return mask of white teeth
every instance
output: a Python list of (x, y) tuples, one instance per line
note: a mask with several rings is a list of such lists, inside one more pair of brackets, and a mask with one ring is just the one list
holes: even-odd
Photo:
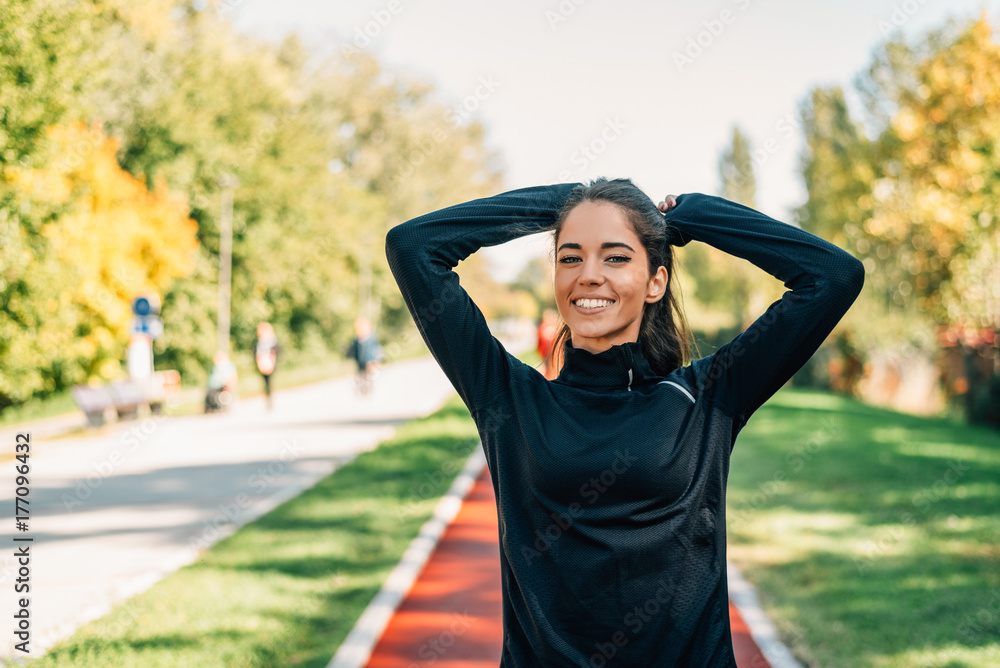
[(573, 302), (578, 306), (582, 308), (597, 308), (607, 306), (609, 306), (614, 303), (612, 300), (586, 299), (581, 299)]

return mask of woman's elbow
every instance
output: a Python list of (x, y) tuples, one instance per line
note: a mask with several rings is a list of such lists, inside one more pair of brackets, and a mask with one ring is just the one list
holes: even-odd
[(386, 258), (391, 266), (405, 255), (407, 251), (413, 249), (414, 245), (414, 240), (412, 231), (412, 227), (409, 222), (405, 222), (390, 228), (386, 234), (385, 245)]
[(864, 284), (866, 271), (864, 263), (860, 260), (853, 256), (849, 256), (850, 260), (848, 263), (847, 280), (849, 285), (855, 289), (859, 294)]
[(864, 264), (859, 260), (843, 250), (835, 265), (828, 274), (825, 281), (831, 290), (841, 296), (849, 298), (851, 304), (857, 298), (861, 291), (864, 283), (866, 270)]

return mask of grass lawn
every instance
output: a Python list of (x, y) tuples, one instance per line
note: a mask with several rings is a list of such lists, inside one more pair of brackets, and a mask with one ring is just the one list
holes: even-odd
[(306, 666), (324, 668), (398, 560), (479, 441), (475, 425), (456, 394), (436, 415), (401, 426), (394, 438), (363, 454), (315, 485), (202, 553), (202, 557), (114, 609), (111, 613), (84, 626), (31, 665), (58, 667), (105, 667)]
[[(917, 667), (958, 668), (1000, 664), (1000, 434), (942, 419), (913, 417), (821, 392), (785, 388), (752, 417), (737, 441), (729, 479), (728, 515), (729, 557), (758, 588), (765, 609), (799, 658), (811, 668)], [(457, 395), (438, 414), (403, 426), (393, 438), (203, 553), (201, 558), (77, 632), (34, 663), (43, 666), (325, 666), (478, 442), (475, 426)], [(421, 495), (421, 484), (433, 481), (433, 495)]]
[(943, 419), (914, 417), (821, 392), (785, 388), (749, 419), (736, 444), (729, 477), (727, 523), (730, 559), (758, 586), (764, 607), (796, 655), (809, 667), (946, 668), (1000, 666), (1000, 433)]

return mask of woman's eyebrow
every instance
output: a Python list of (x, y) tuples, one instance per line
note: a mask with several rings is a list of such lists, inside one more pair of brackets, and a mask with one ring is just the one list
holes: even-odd
[[(617, 248), (619, 247), (628, 249), (630, 251), (635, 252), (631, 246), (622, 242), (603, 242), (600, 249)], [(557, 250), (557, 253), (565, 248), (576, 249), (582, 249), (582, 246), (578, 243), (568, 242), (561, 245)]]

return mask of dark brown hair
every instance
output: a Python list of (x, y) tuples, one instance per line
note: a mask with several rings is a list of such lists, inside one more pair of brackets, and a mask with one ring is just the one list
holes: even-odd
[[(572, 190), (561, 210), (553, 229), (553, 257), (563, 225), (570, 212), (583, 202), (607, 202), (618, 206), (625, 215), (630, 226), (645, 248), (648, 259), (648, 276), (652, 276), (660, 266), (665, 266), (668, 275), (665, 293), (659, 301), (645, 304), (641, 323), (639, 339), (642, 344), (642, 350), (655, 373), (664, 376), (690, 361), (690, 333), (684, 314), (674, 290), (674, 255), (669, 242), (669, 224), (651, 199), (628, 178), (610, 180), (601, 177), (585, 185), (579, 185)], [(563, 324), (550, 353), (557, 368), (561, 367), (564, 344), (571, 335), (568, 325)]]

